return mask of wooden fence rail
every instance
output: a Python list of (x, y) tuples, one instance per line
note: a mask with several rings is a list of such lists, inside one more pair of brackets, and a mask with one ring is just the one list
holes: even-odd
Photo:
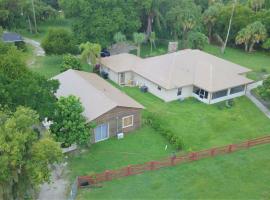
[(105, 172), (88, 176), (82, 176), (78, 177), (78, 187), (81, 188), (85, 186), (99, 183), (119, 178), (143, 173), (147, 171), (157, 170), (161, 168), (178, 165), (184, 163), (191, 162), (202, 159), (216, 156), (224, 154), (229, 154), (233, 152), (241, 150), (246, 149), (259, 145), (266, 144), (270, 144), (270, 136), (265, 136), (259, 138), (253, 139), (237, 144), (232, 144), (225, 146), (213, 148), (196, 152), (189, 153), (184, 155), (168, 157), (158, 161), (151, 161), (143, 164), (135, 165), (130, 165), (119, 169), (113, 170), (106, 170)]

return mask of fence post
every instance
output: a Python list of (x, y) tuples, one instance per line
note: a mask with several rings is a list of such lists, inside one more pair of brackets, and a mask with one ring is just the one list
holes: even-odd
[(78, 177), (76, 178), (77, 182), (77, 188), (80, 188), (80, 177)]
[(215, 156), (216, 150), (214, 147), (213, 150), (212, 148), (210, 152), (211, 156)]
[(155, 168), (155, 162), (153, 161), (151, 162), (150, 163), (150, 170), (154, 170)]
[(233, 145), (232, 144), (228, 146), (228, 153), (231, 153), (233, 150)]
[(127, 171), (126, 176), (132, 175), (131, 174), (131, 166), (129, 164), (126, 169)]
[(251, 142), (249, 141), (247, 141), (247, 148), (250, 148)]
[(172, 165), (176, 164), (174, 162), (176, 158), (176, 156), (172, 156), (174, 157), (171, 157), (171, 165)]
[(107, 170), (105, 172), (105, 177), (106, 181), (109, 181), (110, 179), (110, 172), (111, 171)]
[(189, 158), (193, 161), (195, 161), (197, 158), (197, 153), (194, 152), (190, 154)]

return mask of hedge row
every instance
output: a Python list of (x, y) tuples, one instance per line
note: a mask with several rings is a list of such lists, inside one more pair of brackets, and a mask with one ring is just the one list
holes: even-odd
[(172, 131), (166, 128), (166, 127), (160, 118), (160, 117), (155, 114), (150, 113), (146, 113), (144, 119), (144, 123), (149, 126), (153, 128), (156, 132), (164, 136), (169, 140), (170, 144), (174, 145), (175, 146), (177, 150), (182, 150), (184, 147), (183, 141), (180, 137), (175, 135)]

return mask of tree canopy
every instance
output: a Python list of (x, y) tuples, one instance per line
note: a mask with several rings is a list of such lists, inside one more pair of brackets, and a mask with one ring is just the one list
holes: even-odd
[(63, 146), (68, 147), (75, 143), (79, 145), (86, 144), (90, 142), (90, 127), (87, 123), (86, 118), (82, 114), (84, 109), (80, 101), (77, 97), (73, 96), (69, 96), (67, 97), (62, 97), (58, 100), (56, 108), (54, 114), (52, 118), (53, 123), (51, 127), (51, 130), (56, 140), (62, 144)]
[(52, 80), (48, 80), (44, 77), (35, 73), (31, 72), (26, 66), (25, 62), (22, 58), (22, 54), (16, 47), (12, 45), (4, 44), (0, 42), (0, 99), (1, 105), (7, 106), (10, 110), (15, 111), (18, 106), (24, 106), (29, 107), (37, 111), (41, 118), (50, 117), (53, 112), (56, 100), (57, 100), (54, 94), (59, 86), (58, 81)]
[(14, 113), (6, 111), (0, 111), (0, 150), (1, 154), (0, 159), (0, 198), (5, 200), (12, 199), (17, 199), (34, 198), (34, 191), (38, 185), (44, 182), (48, 182), (50, 177), (50, 169), (48, 165), (60, 162), (62, 157), (62, 152), (59, 145), (48, 136), (39, 139), (39, 134), (32, 128), (39, 123), (39, 117), (36, 112), (28, 108), (18, 107)]

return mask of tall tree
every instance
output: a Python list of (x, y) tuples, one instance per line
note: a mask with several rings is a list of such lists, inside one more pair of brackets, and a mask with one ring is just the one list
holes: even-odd
[(113, 38), (116, 43), (122, 43), (126, 41), (126, 36), (121, 32), (117, 32), (114, 36), (114, 38)]
[(147, 20), (146, 21), (146, 34), (147, 40), (150, 36), (150, 35), (153, 31), (153, 25), (155, 22), (157, 26), (160, 30), (161, 26), (161, 21), (163, 21), (163, 17), (160, 11), (161, 9), (161, 7), (165, 1), (163, 0), (142, 0), (141, 3), (143, 12), (143, 16), (146, 16)]
[(261, 9), (262, 9), (265, 3), (265, 0), (248, 0), (248, 3), (251, 8), (256, 12), (257, 12)]
[(41, 118), (50, 117), (54, 109), (56, 98), (54, 94), (58, 88), (59, 84), (56, 80), (48, 80), (44, 77), (32, 72), (27, 68), (25, 63), (22, 57), (22, 53), (13, 46), (8, 45), (0, 42), (0, 99), (1, 105), (6, 105), (10, 110), (15, 111), (16, 107), (20, 106), (26, 106), (31, 108), (37, 111)]
[(152, 54), (153, 46), (155, 47), (156, 46), (155, 43), (156, 39), (156, 35), (155, 32), (151, 32), (149, 39), (151, 47), (151, 52)]
[(143, 33), (136, 33), (136, 31), (133, 35), (133, 38), (134, 42), (137, 46), (137, 56), (141, 56), (141, 44), (145, 41), (146, 37), (147, 36)]
[(178, 40), (179, 35), (182, 34), (183, 46), (183, 48), (187, 48), (188, 44), (188, 36), (191, 30), (193, 30), (199, 23), (201, 16), (201, 8), (194, 3), (193, 0), (187, 0), (183, 1), (176, 1), (171, 5), (170, 9), (167, 14), (168, 26), (173, 33), (174, 35), (175, 40)]
[(30, 109), (22, 107), (18, 107), (15, 113), (6, 112), (0, 111), (0, 150), (1, 154), (0, 159), (0, 199), (8, 200), (27, 199), (34, 199), (34, 190), (37, 189), (38, 185), (50, 181), (50, 170), (49, 166), (57, 162), (60, 162), (62, 157), (62, 152), (58, 144), (48, 137), (49, 136), (40, 139), (37, 132), (33, 130), (33, 127), (39, 123), (37, 113)]
[(228, 41), (230, 33), (232, 22), (235, 11), (236, 3), (237, 5), (237, 0), (234, 0), (232, 7), (231, 16), (229, 22), (227, 33), (224, 44), (223, 45), (221, 49), (221, 52), (224, 53), (225, 53), (225, 51)]
[(213, 29), (217, 21), (220, 14), (221, 8), (222, 8), (222, 4), (217, 3), (210, 6), (203, 14), (203, 23), (207, 26), (208, 32), (208, 37), (210, 42), (212, 41)]

